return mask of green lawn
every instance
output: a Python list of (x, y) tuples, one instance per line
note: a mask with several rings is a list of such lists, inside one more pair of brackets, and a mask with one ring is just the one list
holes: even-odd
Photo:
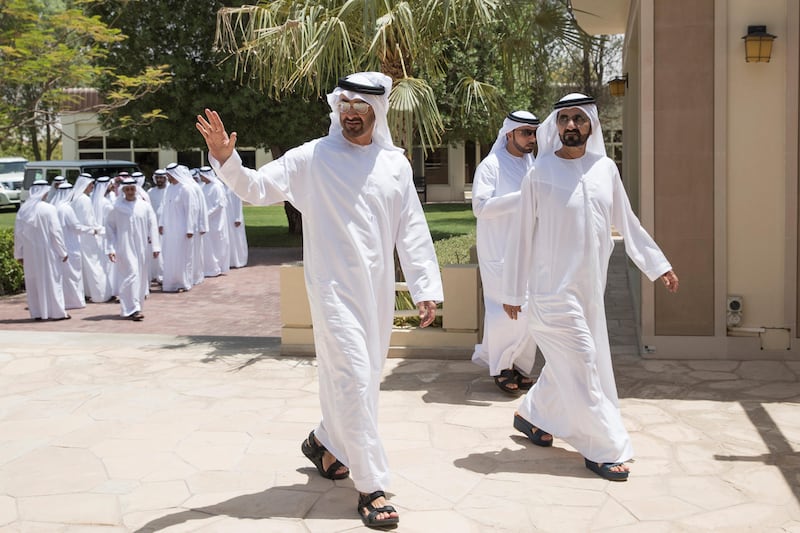
[[(249, 246), (256, 247), (292, 247), (301, 245), (301, 240), (299, 236), (287, 234), (287, 221), (282, 205), (262, 207), (248, 206), (244, 207), (245, 223)], [(453, 237), (467, 235), (475, 231), (475, 220), (469, 203), (454, 203), (452, 204), (426, 204), (424, 208), (434, 241), (444, 240)], [(16, 212), (11, 209), (1, 209), (0, 214), (0, 227), (6, 227), (13, 228)]]

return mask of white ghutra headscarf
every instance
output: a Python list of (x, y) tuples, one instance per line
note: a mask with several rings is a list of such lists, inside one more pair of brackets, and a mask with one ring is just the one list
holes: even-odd
[(402, 151), (402, 149), (394, 145), (388, 125), (389, 97), (392, 86), (392, 79), (388, 76), (378, 72), (360, 72), (345, 77), (339, 80), (338, 86), (327, 96), (327, 101), (332, 111), (330, 115), (331, 123), (328, 135), (341, 134), (340, 114), (338, 106), (341, 95), (350, 100), (358, 98), (370, 104), (375, 114), (375, 124), (372, 136), (373, 142), (386, 149)]
[(507, 133), (524, 126), (534, 126), (538, 127), (540, 123), (539, 119), (533, 114), (524, 110), (518, 110), (508, 114), (504, 121), (496, 139), (490, 151), (492, 153), (505, 149), (507, 145)]
[(580, 109), (589, 117), (591, 124), (591, 133), (586, 145), (586, 151), (600, 155), (606, 156), (606, 152), (604, 140), (597, 109), (594, 98), (580, 93), (570, 93), (562, 98), (554, 105), (554, 109), (548, 117), (542, 122), (537, 131), (538, 158), (545, 154), (551, 154), (559, 150), (562, 146), (558, 131), (557, 119), (559, 111), (573, 109)]

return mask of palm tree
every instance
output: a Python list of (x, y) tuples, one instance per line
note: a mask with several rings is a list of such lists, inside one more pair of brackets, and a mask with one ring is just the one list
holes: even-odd
[[(395, 141), (410, 153), (412, 145), (419, 144), (427, 150), (440, 144), (444, 127), (437, 101), (445, 96), (434, 91), (433, 86), (443, 88), (465, 117), (478, 111), (489, 117), (502, 117), (506, 108), (505, 94), (546, 81), (532, 79), (536, 71), (530, 65), (552, 41), (579, 42), (580, 32), (568, 12), (566, 0), (263, 0), (259, 5), (220, 9), (217, 20), (217, 47), (236, 61), (237, 77), (255, 83), (271, 96), (277, 98), (292, 92), (318, 96), (333, 85), (339, 77), (356, 71), (379, 70), (394, 79), (390, 102), (390, 123)], [(442, 55), (442, 43), (465, 50), (490, 44), (493, 79), (485, 79), (452, 63), (447, 55)], [(442, 83), (456, 69), (459, 77), (449, 83)]]

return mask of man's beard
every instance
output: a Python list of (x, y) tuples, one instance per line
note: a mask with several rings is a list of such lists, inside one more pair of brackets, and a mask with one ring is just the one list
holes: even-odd
[(560, 135), (560, 139), (563, 145), (567, 147), (577, 147), (585, 145), (589, 138), (589, 134), (581, 135), (579, 131), (575, 130), (569, 130), (571, 131), (566, 131)]
[(343, 118), (341, 125), (342, 125), (343, 135), (347, 138), (356, 138), (365, 133), (366, 129), (366, 122), (362, 117), (347, 120)]
[(520, 153), (525, 154), (529, 154), (533, 152), (537, 144), (534, 143), (522, 145), (517, 142), (515, 137), (512, 137), (511, 140), (513, 145)]

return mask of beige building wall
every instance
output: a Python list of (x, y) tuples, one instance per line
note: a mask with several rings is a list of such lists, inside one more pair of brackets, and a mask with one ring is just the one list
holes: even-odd
[[(787, 295), (785, 263), (789, 238), (787, 231), (796, 232), (787, 226), (786, 199), (787, 177), (785, 163), (787, 156), (786, 132), (787, 122), (787, 5), (786, 0), (732, 0), (726, 2), (727, 52), (724, 58), (727, 64), (728, 81), (727, 90), (727, 269), (728, 293), (743, 296), (743, 327), (787, 327), (794, 320), (786, 314), (784, 299)], [(745, 63), (742, 37), (751, 24), (765, 24), (769, 32), (778, 36), (773, 45), (772, 60), (768, 63)]]
[[(798, 92), (800, 3), (795, 0), (631, 0), (627, 2), (572, 1), (575, 8), (589, 13), (576, 16), (589, 32), (626, 32), (623, 71), (630, 77), (624, 104), (625, 154), (623, 166), (627, 189), (645, 227), (652, 232), (681, 276), (681, 291), (675, 298), (645, 279), (634, 288), (640, 303), (642, 343), (652, 357), (800, 359), (798, 303), (800, 299), (798, 192)], [(745, 63), (743, 39), (749, 25), (766, 25), (768, 32), (777, 35), (770, 63)], [(742, 321), (738, 328), (728, 328), (726, 317), (728, 295), (742, 296), (743, 305)]]

